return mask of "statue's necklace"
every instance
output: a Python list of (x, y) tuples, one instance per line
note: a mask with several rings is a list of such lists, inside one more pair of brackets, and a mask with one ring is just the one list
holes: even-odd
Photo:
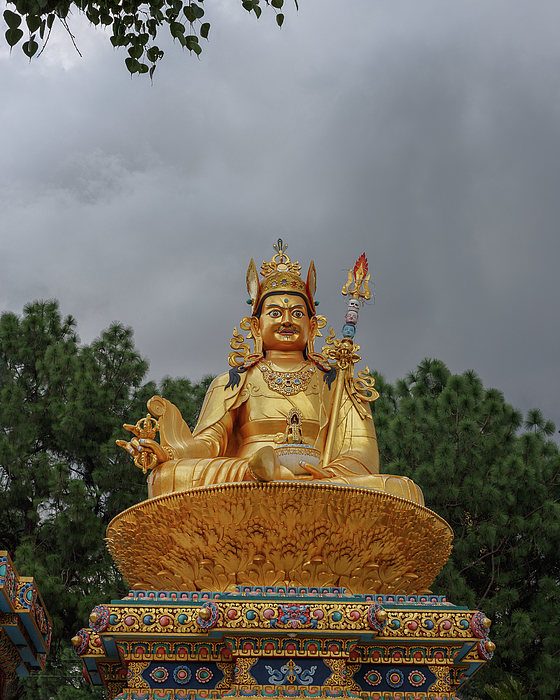
[(306, 390), (315, 371), (314, 365), (310, 364), (305, 366), (301, 369), (294, 371), (286, 372), (274, 370), (269, 362), (263, 360), (257, 365), (263, 374), (263, 377), (271, 390), (286, 396), (292, 396)]

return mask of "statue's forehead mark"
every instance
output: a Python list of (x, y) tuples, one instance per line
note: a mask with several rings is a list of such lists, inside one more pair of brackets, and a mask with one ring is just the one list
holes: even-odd
[(282, 308), (280, 304), (292, 304), (289, 308), (304, 307), (304, 301), (296, 297), (295, 299), (290, 299), (289, 296), (282, 297), (281, 295), (272, 295), (264, 301), (264, 305), (268, 308), (275, 307)]
[[(270, 309), (271, 308), (276, 308), (281, 309), (285, 308), (279, 303), (269, 302), (271, 303), (268, 303), (266, 308)], [(301, 308), (305, 308), (304, 304), (302, 303), (295, 303), (286, 308), (292, 309)], [(282, 300), (288, 303), (289, 303), (289, 300)]]

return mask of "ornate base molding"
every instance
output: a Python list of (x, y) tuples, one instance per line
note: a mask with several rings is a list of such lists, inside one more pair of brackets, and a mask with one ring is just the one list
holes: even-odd
[(52, 635), (52, 625), (34, 578), (19, 576), (7, 551), (0, 551), (0, 698), (3, 686), (17, 676), (29, 676), (31, 670), (43, 670), (50, 647)]
[(73, 640), (90, 682), (107, 686), (110, 700), (201, 700), (211, 698), (342, 698), (427, 700), (431, 698), (451, 699), (472, 674), (492, 656), (494, 646), (488, 639), (489, 622), (482, 613), (455, 606), (438, 596), (347, 595), (339, 589), (303, 590), (288, 596), (285, 589), (270, 590), (267, 595), (260, 587), (244, 587), (230, 593), (208, 593), (173, 591), (132, 591), (128, 598), (96, 607), (90, 616), (91, 628), (81, 630)]

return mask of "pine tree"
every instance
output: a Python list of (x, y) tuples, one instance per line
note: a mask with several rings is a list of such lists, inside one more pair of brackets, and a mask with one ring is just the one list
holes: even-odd
[(381, 396), (373, 405), (383, 472), (407, 475), (423, 488), (427, 505), (450, 523), (456, 536), (451, 556), (432, 588), (456, 604), (481, 609), (493, 620), (491, 636), (498, 646), (494, 657), (466, 688), (465, 693), (482, 693), (483, 684), (496, 684), (508, 673), (535, 699), (556, 698), (560, 691), (560, 571), (557, 554), (560, 548), (560, 450), (550, 438), (556, 427), (537, 410), (530, 411), (524, 424), (521, 413), (505, 402), (502, 392), (486, 388), (473, 370), (454, 376), (440, 360), (424, 360), (415, 371), (392, 386), (376, 373), (376, 387)]
[[(114, 444), (123, 435), (122, 424), (145, 414), (145, 401), (158, 392), (177, 404), (192, 428), (211, 377), (198, 383), (165, 377), (159, 388), (154, 382), (143, 383), (149, 366), (134, 347), (132, 331), (115, 323), (90, 345), (80, 345), (72, 317), (62, 318), (56, 300), (27, 305), (21, 317), (7, 312), (0, 317), (0, 502), (3, 516), (0, 528), (0, 547), (10, 551), (20, 574), (35, 576), (54, 623), (53, 649), (46, 672), (12, 684), (10, 697), (29, 700), (80, 700), (101, 698), (103, 693), (82, 683), (80, 663), (71, 650), (69, 640), (96, 604), (123, 596), (128, 589), (102, 544), (106, 526), (115, 515), (146, 497), (145, 476), (132, 466), (129, 456)], [(432, 588), (457, 604), (482, 609), (493, 621), (491, 635), (497, 646), (495, 658), (468, 684), (464, 694), (484, 696), (484, 686), (498, 686), (506, 675), (535, 700), (557, 697), (560, 689), (560, 569), (557, 553), (560, 547), (560, 451), (550, 437), (556, 429), (536, 408), (523, 418), (496, 389), (486, 389), (473, 371), (453, 376), (441, 361), (425, 359), (415, 371), (393, 386), (376, 374), (379, 398), (373, 405), (383, 472), (410, 475), (424, 490), (427, 504), (450, 523), (455, 533), (453, 554)]]
[(53, 646), (45, 673), (11, 685), (12, 698), (75, 700), (104, 696), (98, 689), (88, 688), (82, 679), (81, 664), (71, 650), (70, 639), (85, 624), (94, 605), (124, 596), (128, 589), (110, 557), (103, 542), (107, 525), (114, 516), (147, 497), (145, 475), (133, 466), (129, 455), (114, 443), (123, 436), (123, 423), (146, 414), (146, 400), (162, 390), (178, 403), (193, 422), (210, 379), (192, 385), (188, 380), (165, 378), (160, 389), (152, 382), (143, 384), (149, 365), (134, 347), (132, 330), (115, 323), (89, 345), (80, 345), (73, 317), (62, 318), (57, 301), (37, 302), (25, 306), (22, 318), (12, 313), (3, 313), (0, 320), (0, 508), (3, 515), (0, 530), (0, 548), (9, 550), (19, 573), (35, 577), (53, 622)]

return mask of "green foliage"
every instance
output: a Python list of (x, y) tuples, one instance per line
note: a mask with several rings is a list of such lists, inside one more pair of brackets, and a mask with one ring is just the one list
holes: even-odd
[[(56, 301), (29, 303), (21, 316), (5, 312), (0, 319), (0, 505), (3, 515), (0, 531), (0, 548), (10, 550), (20, 574), (35, 576), (54, 624), (53, 650), (45, 673), (11, 684), (11, 699), (96, 700), (102, 694), (82, 683), (81, 667), (68, 642), (96, 604), (124, 596), (127, 588), (102, 544), (106, 526), (115, 515), (146, 497), (145, 476), (132, 465), (129, 455), (114, 444), (123, 434), (122, 424), (146, 414), (145, 401), (158, 392), (177, 404), (189, 425), (193, 427), (211, 376), (194, 385), (188, 379), (164, 377), (160, 385), (144, 383), (148, 365), (135, 348), (131, 330), (115, 323), (89, 345), (80, 345), (72, 317), (62, 318)], [(392, 385), (376, 374), (379, 398), (373, 405), (383, 472), (409, 475), (423, 488), (428, 506), (444, 517), (455, 530), (454, 550), (433, 588), (455, 603), (481, 609), (493, 620), (491, 635), (498, 647), (494, 658), (467, 686), (462, 696), (551, 699), (560, 693), (560, 561), (560, 451), (549, 438), (556, 429), (536, 408), (523, 417), (494, 389), (486, 389), (473, 371), (454, 376), (441, 361), (425, 359), (415, 371)], [(515, 679), (504, 686), (506, 675)], [(14, 29), (18, 20), (10, 17)]]
[(11, 690), (13, 698), (74, 699), (102, 697), (95, 690), (85, 688), (79, 661), (71, 650), (69, 640), (87, 620), (94, 605), (124, 596), (128, 589), (105, 548), (103, 540), (108, 523), (117, 514), (147, 497), (144, 474), (133, 466), (129, 455), (114, 443), (123, 436), (123, 423), (146, 414), (146, 401), (157, 392), (166, 395), (180, 406), (193, 424), (211, 377), (198, 384), (166, 377), (159, 389), (153, 381), (143, 385), (148, 365), (134, 347), (132, 330), (115, 323), (89, 345), (79, 345), (74, 318), (61, 316), (56, 300), (26, 305), (22, 317), (6, 312), (0, 318), (0, 508), (3, 516), (0, 526), (0, 548), (10, 551), (20, 575), (35, 576), (53, 623), (53, 645), (46, 674), (16, 682)]
[(64, 646), (56, 659), (49, 658), (44, 671), (13, 683), (10, 689), (14, 695), (8, 694), (7, 700), (32, 700), (106, 700), (107, 694), (101, 686), (91, 686), (85, 682), (82, 670), (82, 660), (77, 657), (71, 648)]
[[(174, 41), (198, 56), (203, 51), (198, 38), (208, 39), (211, 24), (204, 20), (203, 0), (150, 0), (140, 3), (133, 0), (6, 0), (14, 8), (5, 10), (3, 15), (7, 26), (5, 37), (10, 48), (18, 44), (24, 37), (24, 32), (20, 27), (24, 18), (29, 39), (22, 43), (22, 50), (30, 58), (37, 54), (39, 47), (36, 34), (38, 30), (43, 51), (47, 43), (55, 21), (59, 21), (71, 36), (68, 19), (74, 10), (82, 12), (93, 25), (111, 27), (110, 41), (114, 47), (126, 47), (129, 55), (125, 60), (125, 64), (130, 73), (148, 73), (152, 77), (158, 62), (163, 58), (164, 52), (156, 43), (160, 32), (166, 25)], [(276, 14), (276, 22), (281, 28), (285, 16), (280, 12), (285, 0), (262, 0), (263, 4), (270, 5)], [(242, 7), (259, 18), (262, 12), (261, 0), (243, 0)]]
[(439, 360), (424, 360), (414, 373), (392, 385), (376, 374), (376, 387), (381, 396), (373, 405), (381, 462), (381, 472), (407, 475), (423, 488), (427, 505), (449, 522), (455, 533), (453, 554), (434, 584), (434, 589), (456, 604), (482, 609), (493, 621), (490, 638), (498, 645), (494, 658), (467, 686), (481, 698), (484, 684), (497, 684), (506, 673), (514, 675), (533, 698), (557, 698), (560, 690), (560, 567), (557, 554), (560, 549), (560, 450), (548, 437), (556, 431), (553, 422), (545, 421), (540, 410), (530, 411), (524, 424), (520, 413), (504, 401), (502, 393), (494, 389), (485, 389), (479, 377), (471, 370), (455, 376)]
[(208, 388), (213, 380), (213, 376), (209, 375), (202, 378), (201, 382), (194, 384), (189, 380), (185, 378), (172, 378), (166, 375), (161, 382), (160, 389), (161, 394), (173, 403), (178, 407), (185, 421), (190, 426), (191, 430), (195, 427), (202, 404)]
[(524, 690), (521, 684), (513, 678), (511, 676), (508, 680), (501, 682), (495, 686), (486, 686), (485, 691), (490, 700), (529, 700), (529, 695)]

